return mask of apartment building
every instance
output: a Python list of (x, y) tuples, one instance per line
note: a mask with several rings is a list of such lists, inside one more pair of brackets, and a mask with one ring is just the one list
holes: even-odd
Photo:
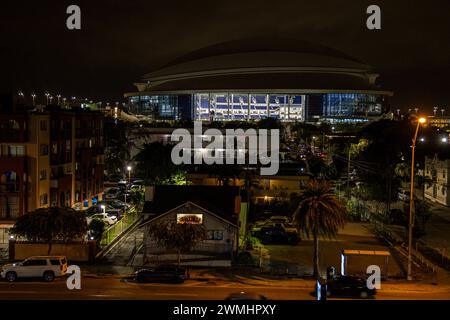
[(23, 110), (16, 110), (0, 113), (0, 242), (5, 241), (5, 230), (21, 215), (39, 208), (51, 206), (72, 206), (80, 201), (86, 208), (102, 198), (104, 161), (103, 148), (103, 116), (101, 112), (75, 108), (68, 109), (57, 106), (40, 106), (31, 111)]

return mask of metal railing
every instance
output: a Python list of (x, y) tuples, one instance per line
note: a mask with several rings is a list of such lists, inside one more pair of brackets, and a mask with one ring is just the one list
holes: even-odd
[(108, 245), (112, 242), (121, 234), (125, 231), (139, 219), (141, 215), (136, 211), (133, 212), (129, 213), (128, 213), (120, 220), (116, 223), (107, 229), (104, 233), (101, 241), (100, 242), (100, 247), (103, 247)]

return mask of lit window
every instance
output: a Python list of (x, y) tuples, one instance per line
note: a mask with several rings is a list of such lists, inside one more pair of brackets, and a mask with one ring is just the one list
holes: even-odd
[(46, 144), (41, 144), (40, 147), (40, 154), (41, 156), (45, 156), (48, 155), (48, 145)]
[(44, 194), (40, 196), (40, 204), (41, 206), (46, 205), (47, 205), (48, 202), (48, 198), (47, 194)]
[(42, 180), (48, 179), (47, 178), (47, 172), (44, 168), (44, 170), (41, 170), (39, 175), (39, 179)]
[(206, 236), (206, 240), (223, 240), (223, 231), (221, 230), (210, 230), (212, 231), (208, 231)]
[(23, 146), (8, 146), (9, 151), (9, 155), (12, 156), (24, 156), (25, 154), (25, 147)]

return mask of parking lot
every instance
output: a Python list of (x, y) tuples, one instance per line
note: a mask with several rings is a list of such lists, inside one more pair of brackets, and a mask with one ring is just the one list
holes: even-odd
[[(335, 266), (338, 273), (340, 270), (341, 251), (345, 249), (364, 250), (372, 250), (389, 251), (389, 248), (382, 244), (373, 236), (368, 231), (365, 224), (353, 223), (349, 223), (339, 234), (336, 239), (320, 239), (319, 246), (319, 261), (322, 274), (325, 274), (327, 266)], [(301, 241), (296, 245), (264, 245), (265, 253), (262, 257), (262, 270), (270, 273), (281, 274), (305, 275), (312, 274), (313, 268), (313, 241), (303, 236)], [(348, 261), (348, 271), (358, 273), (365, 271), (368, 266), (374, 264), (384, 264), (384, 259), (362, 256), (360, 257), (352, 257)], [(390, 277), (396, 277), (401, 276), (403, 272), (401, 266), (391, 252), (388, 264), (388, 272)]]

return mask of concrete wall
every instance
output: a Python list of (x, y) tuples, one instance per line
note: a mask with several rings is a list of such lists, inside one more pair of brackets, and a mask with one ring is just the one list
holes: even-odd
[[(50, 255), (60, 255), (65, 256), (70, 261), (92, 261), (95, 256), (95, 242), (91, 241), (89, 242), (65, 244), (53, 244)], [(48, 255), (48, 244), (41, 244), (21, 242), (10, 241), (9, 246), (10, 260), (22, 260), (32, 256)]]

